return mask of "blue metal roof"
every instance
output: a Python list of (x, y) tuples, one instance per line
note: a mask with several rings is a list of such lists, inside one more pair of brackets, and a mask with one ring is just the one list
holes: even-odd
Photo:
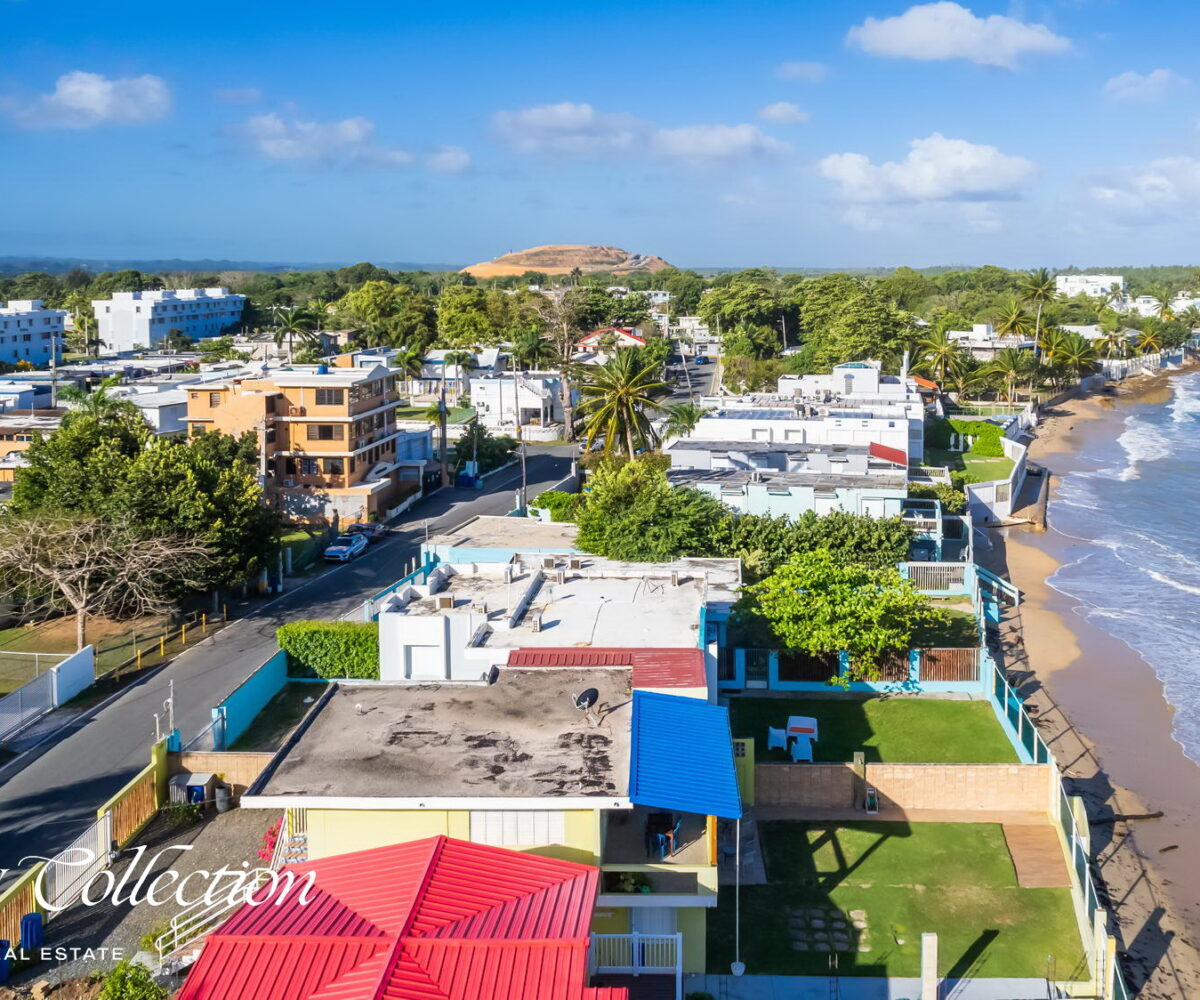
[(629, 793), (632, 803), (660, 809), (738, 819), (742, 812), (727, 708), (698, 699), (641, 690), (633, 692), (632, 736)]

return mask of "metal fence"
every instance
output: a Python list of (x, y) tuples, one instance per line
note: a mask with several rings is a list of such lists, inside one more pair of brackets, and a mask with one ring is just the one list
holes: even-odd
[(907, 577), (918, 590), (940, 592), (948, 591), (965, 592), (968, 585), (966, 564), (956, 563), (905, 562)]
[(53, 674), (46, 672), (28, 682), (0, 700), (0, 739), (4, 739), (29, 724), (55, 707), (55, 688)]
[(655, 935), (635, 932), (628, 934), (591, 934), (589, 960), (593, 972), (603, 974), (629, 975), (650, 974), (675, 974), (681, 969), (682, 945), (680, 933)]
[(48, 861), (42, 881), (42, 897), (53, 914), (75, 902), (93, 876), (109, 867), (109, 852), (112, 841), (112, 812), (105, 812), (66, 848)]

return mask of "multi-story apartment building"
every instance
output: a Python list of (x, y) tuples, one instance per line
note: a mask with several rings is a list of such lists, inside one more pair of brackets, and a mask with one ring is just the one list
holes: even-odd
[(201, 339), (220, 335), (240, 321), (246, 296), (230, 292), (227, 288), (205, 288), (147, 291), (117, 292), (110, 300), (93, 300), (92, 304), (98, 324), (98, 336), (107, 350), (117, 352), (148, 348), (164, 339), (170, 331), (177, 330), (191, 339)]
[(268, 501), (292, 521), (363, 520), (383, 515), (419, 487), (423, 466), (432, 453), (432, 430), (397, 429), (394, 416), (398, 401), (394, 372), (387, 368), (331, 368), (321, 365), (286, 368), (258, 377), (238, 377), (188, 387), (187, 423), (190, 435), (212, 430), (238, 435), (252, 430), (260, 436), (260, 471)]
[(47, 365), (52, 357), (57, 359), (61, 354), (64, 326), (68, 313), (64, 310), (46, 308), (42, 300), (12, 300), (0, 308), (0, 361), (13, 365), (23, 362), (36, 366)]

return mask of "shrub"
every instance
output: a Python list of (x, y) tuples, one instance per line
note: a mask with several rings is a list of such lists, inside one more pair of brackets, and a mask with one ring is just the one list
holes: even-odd
[(180, 803), (176, 802), (164, 806), (162, 812), (168, 826), (173, 830), (185, 829), (203, 820), (203, 805), (199, 803)]
[(374, 623), (313, 621), (299, 621), (280, 626), (277, 630), (277, 641), (288, 656), (288, 671), (291, 676), (316, 676), (329, 679), (348, 678), (377, 680), (379, 676), (379, 652), (378, 625)]
[(908, 495), (912, 498), (929, 498), (938, 500), (946, 512), (952, 514), (960, 514), (964, 512), (967, 506), (965, 492), (951, 484), (938, 483), (936, 484), (909, 484)]
[(568, 522), (574, 520), (576, 509), (582, 498), (581, 494), (557, 490), (549, 490), (541, 493), (532, 502), (530, 506), (548, 510), (554, 522)]
[(143, 966), (133, 964), (128, 961), (122, 961), (118, 966), (104, 976), (98, 1000), (166, 1000), (169, 991), (163, 986), (156, 982), (148, 969)]
[(955, 432), (974, 438), (969, 453), (982, 457), (1003, 457), (1004, 452), (1001, 443), (1003, 434), (1001, 426), (986, 420), (949, 419), (948, 423)]

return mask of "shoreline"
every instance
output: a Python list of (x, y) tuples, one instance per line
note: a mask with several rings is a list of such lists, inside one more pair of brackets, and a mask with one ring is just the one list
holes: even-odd
[(1194, 928), (1200, 927), (1200, 812), (1200, 765), (1188, 758), (1173, 736), (1174, 711), (1152, 666), (1141, 655), (1079, 614), (1080, 603), (1047, 582), (1059, 568), (1091, 552), (1091, 543), (1055, 531), (1053, 515), (1058, 481), (1074, 469), (1074, 459), (1094, 434), (1110, 439), (1121, 431), (1130, 404), (1163, 402), (1171, 397), (1170, 378), (1199, 368), (1192, 362), (1175, 371), (1143, 376), (1120, 385), (1116, 395), (1107, 392), (1068, 399), (1051, 410), (1030, 446), (1029, 457), (1052, 475), (1047, 530), (1018, 526), (993, 530), (991, 559), (1004, 568), (1023, 593), (1022, 605), (1009, 615), (1002, 631), (1004, 660), (1061, 767), (1072, 794), (1082, 795), (1088, 806), (1094, 863), (1110, 897), (1101, 903), (1115, 913), (1128, 985), (1145, 998), (1200, 996), (1200, 956), (1194, 944)]

